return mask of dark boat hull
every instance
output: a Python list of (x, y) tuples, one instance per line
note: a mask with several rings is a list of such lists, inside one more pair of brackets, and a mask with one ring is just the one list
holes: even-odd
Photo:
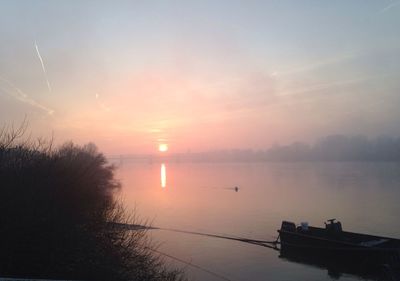
[[(344, 232), (334, 235), (327, 233), (325, 229), (320, 228), (310, 227), (309, 231), (299, 231), (301, 230), (291, 231), (279, 230), (281, 248), (292, 249), (308, 254), (330, 256), (340, 258), (345, 258), (365, 264), (370, 264), (399, 263), (400, 259), (400, 240), (389, 238), (348, 232)], [(370, 241), (376, 241), (377, 245), (372, 246), (367, 244)]]
[(320, 253), (306, 252), (302, 248), (298, 248), (282, 246), (280, 249), (280, 254), (279, 258), (292, 262), (325, 270), (327, 270), (327, 274), (334, 279), (339, 279), (344, 274), (348, 274), (356, 276), (363, 279), (368, 279), (386, 281), (400, 280), (400, 268), (391, 266), (386, 263), (382, 263), (378, 262), (372, 263), (370, 259), (364, 259), (365, 255), (361, 258), (355, 258), (351, 255), (343, 255), (343, 253), (329, 253), (321, 251)]

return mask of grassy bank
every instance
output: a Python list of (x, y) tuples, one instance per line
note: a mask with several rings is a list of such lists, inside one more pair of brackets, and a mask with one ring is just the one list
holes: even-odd
[(31, 142), (22, 140), (23, 129), (9, 131), (4, 129), (0, 137), (0, 276), (16, 277), (93, 280), (183, 280), (181, 272), (166, 269), (162, 261), (149, 250), (149, 244), (144, 231), (131, 231), (113, 226), (108, 222), (123, 223), (136, 223), (114, 196), (121, 185), (114, 179), (114, 168), (96, 148), (93, 144), (79, 146), (69, 143), (57, 148), (52, 148), (51, 144), (41, 141)]

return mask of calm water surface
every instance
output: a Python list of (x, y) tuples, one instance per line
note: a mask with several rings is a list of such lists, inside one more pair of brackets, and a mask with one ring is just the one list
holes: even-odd
[[(277, 236), (277, 231), (283, 219), (296, 222), (307, 221), (312, 225), (321, 226), (326, 219), (335, 218), (340, 220), (345, 230), (400, 238), (400, 203), (400, 165), (392, 163), (215, 163), (138, 163), (125, 161), (119, 164), (117, 175), (124, 185), (120, 195), (131, 209), (136, 208), (141, 217), (150, 221), (152, 225), (159, 227), (232, 235), (257, 239), (270, 240)], [(239, 242), (154, 229), (150, 233), (156, 243), (161, 243), (159, 250), (171, 255), (208, 269), (232, 280), (330, 280), (335, 277), (344, 280), (359, 280), (360, 276), (347, 273), (337, 274), (325, 268), (287, 260), (279, 257), (279, 252), (271, 249)], [(193, 268), (186, 268), (189, 276), (192, 280), (222, 280), (217, 277)], [(234, 189), (235, 185), (239, 187), (238, 193)], [(179, 263), (168, 261), (175, 265)]]

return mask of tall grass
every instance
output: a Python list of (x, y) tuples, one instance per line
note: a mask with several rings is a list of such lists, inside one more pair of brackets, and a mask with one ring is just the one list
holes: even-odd
[(129, 231), (112, 223), (136, 223), (119, 201), (115, 199), (115, 193), (121, 187), (114, 177), (114, 166), (108, 164), (106, 158), (99, 152), (94, 144), (79, 146), (69, 143), (57, 148), (52, 148), (51, 142), (24, 140), (23, 135), (25, 127), (14, 129), (7, 128), (0, 131), (0, 276), (6, 276), (36, 278), (53, 278), (91, 280), (184, 280), (183, 274), (179, 271), (166, 269), (162, 260), (151, 252), (151, 246), (144, 231)]

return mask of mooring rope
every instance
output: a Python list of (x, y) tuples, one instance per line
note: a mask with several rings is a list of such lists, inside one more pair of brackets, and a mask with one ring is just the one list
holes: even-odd
[(169, 231), (188, 234), (198, 235), (224, 239), (237, 241), (247, 243), (258, 245), (275, 249), (277, 244), (279, 244), (278, 240), (269, 241), (267, 240), (259, 240), (240, 237), (229, 236), (214, 234), (198, 232), (184, 230), (168, 228), (160, 228), (156, 227), (152, 229), (155, 229)]
[(196, 235), (204, 236), (223, 239), (232, 240), (247, 243), (274, 249), (278, 249), (277, 246), (279, 244), (278, 239), (274, 240), (259, 240), (241, 237), (237, 237), (224, 235), (213, 234), (200, 232), (190, 231), (178, 229), (168, 228), (155, 227), (151, 226), (147, 226), (132, 224), (116, 224), (118, 225), (133, 230), (160, 230), (181, 233)]
[[(223, 239), (231, 240), (248, 243), (256, 245), (270, 248), (276, 250), (280, 249), (276, 246), (281, 243), (279, 241), (278, 243), (279, 237), (275, 240), (271, 241), (265, 240), (259, 240), (240, 237), (229, 236), (199, 232), (191, 231), (169, 228), (164, 228), (151, 226), (147, 226), (135, 224), (111, 223), (111, 225), (119, 227), (123, 227), (132, 230), (160, 230), (181, 233), (196, 235), (204, 236)], [(200, 270), (220, 279), (227, 281), (234, 281), (224, 276), (200, 266), (176, 257), (160, 251), (149, 247), (145, 247), (154, 252), (174, 260), (178, 261), (182, 263)]]

